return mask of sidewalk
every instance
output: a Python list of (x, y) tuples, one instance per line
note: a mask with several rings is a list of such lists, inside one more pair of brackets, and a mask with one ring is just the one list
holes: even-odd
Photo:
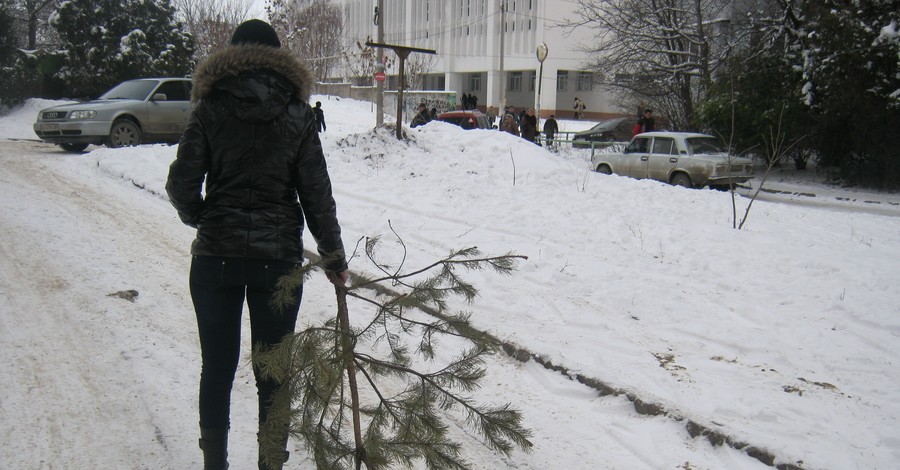
[[(900, 192), (882, 191), (867, 188), (845, 187), (839, 184), (826, 182), (826, 175), (812, 167), (805, 170), (798, 170), (791, 168), (773, 169), (769, 174), (759, 193), (758, 200), (836, 208), (844, 210), (876, 213), (884, 215), (900, 216)], [(737, 192), (746, 197), (752, 197), (760, 185), (763, 171), (757, 171), (757, 177), (740, 186)]]

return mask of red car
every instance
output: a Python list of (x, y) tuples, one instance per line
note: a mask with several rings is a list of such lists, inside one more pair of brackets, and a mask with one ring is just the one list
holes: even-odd
[(437, 116), (437, 120), (453, 124), (461, 127), (466, 130), (473, 129), (491, 129), (486, 116), (478, 110), (458, 110), (442, 113)]

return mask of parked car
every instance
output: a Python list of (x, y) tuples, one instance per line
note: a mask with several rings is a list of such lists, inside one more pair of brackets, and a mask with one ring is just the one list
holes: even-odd
[(190, 100), (191, 80), (187, 78), (145, 78), (122, 82), (93, 101), (56, 106), (41, 110), (33, 127), (35, 134), (44, 141), (56, 144), (69, 151), (82, 151), (90, 144), (105, 144), (110, 147), (122, 147), (154, 142), (177, 142), (187, 125), (192, 110)]
[(456, 111), (450, 111), (442, 113), (437, 116), (437, 120), (453, 124), (468, 130), (471, 129), (490, 129), (491, 127), (485, 115), (479, 111), (475, 110), (458, 110)]
[(615, 118), (600, 122), (589, 129), (575, 133), (572, 138), (572, 146), (578, 148), (590, 148), (593, 142), (596, 148), (603, 146), (596, 143), (624, 142), (631, 138), (631, 131), (633, 119), (623, 118)]
[(606, 174), (616, 174), (637, 178), (647, 178), (687, 187), (703, 187), (708, 185), (715, 189), (727, 189), (732, 184), (745, 182), (753, 177), (752, 159), (732, 155), (725, 150), (717, 138), (706, 134), (675, 132), (649, 132), (636, 135), (625, 147), (623, 152), (595, 153), (592, 159), (592, 167), (595, 171)]

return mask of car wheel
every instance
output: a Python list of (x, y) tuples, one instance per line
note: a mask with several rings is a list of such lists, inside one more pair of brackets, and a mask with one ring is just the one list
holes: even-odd
[(671, 180), (671, 184), (677, 186), (688, 188), (692, 188), (693, 186), (690, 178), (687, 174), (683, 173), (676, 173)]
[(82, 152), (87, 148), (89, 144), (83, 143), (63, 143), (58, 145), (64, 150), (71, 152)]
[(611, 169), (608, 165), (602, 164), (597, 167), (596, 171), (599, 173), (607, 175), (611, 175), (612, 173)]
[(107, 141), (107, 146), (114, 148), (139, 145), (141, 141), (141, 132), (138, 126), (131, 120), (122, 118), (115, 121), (112, 126), (109, 137)]

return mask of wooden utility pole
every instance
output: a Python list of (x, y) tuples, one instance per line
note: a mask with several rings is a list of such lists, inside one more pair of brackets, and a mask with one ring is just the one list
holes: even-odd
[[(376, 127), (380, 127), (383, 125), (384, 103), (384, 80), (376, 80)], [(383, 14), (384, 10), (383, 3), (384, 0), (378, 0), (375, 12), (375, 22), (377, 26), (377, 43), (384, 43), (384, 25)], [(383, 49), (377, 47), (376, 72), (385, 73), (384, 53)]]
[(396, 135), (398, 139), (402, 139), (402, 119), (403, 91), (405, 84), (405, 61), (409, 54), (413, 52), (432, 54), (436, 54), (435, 50), (396, 45), (392, 45), (379, 43), (367, 42), (366, 45), (375, 48), (383, 48), (392, 49), (398, 55), (399, 61), (399, 69), (397, 101), (396, 126)]

